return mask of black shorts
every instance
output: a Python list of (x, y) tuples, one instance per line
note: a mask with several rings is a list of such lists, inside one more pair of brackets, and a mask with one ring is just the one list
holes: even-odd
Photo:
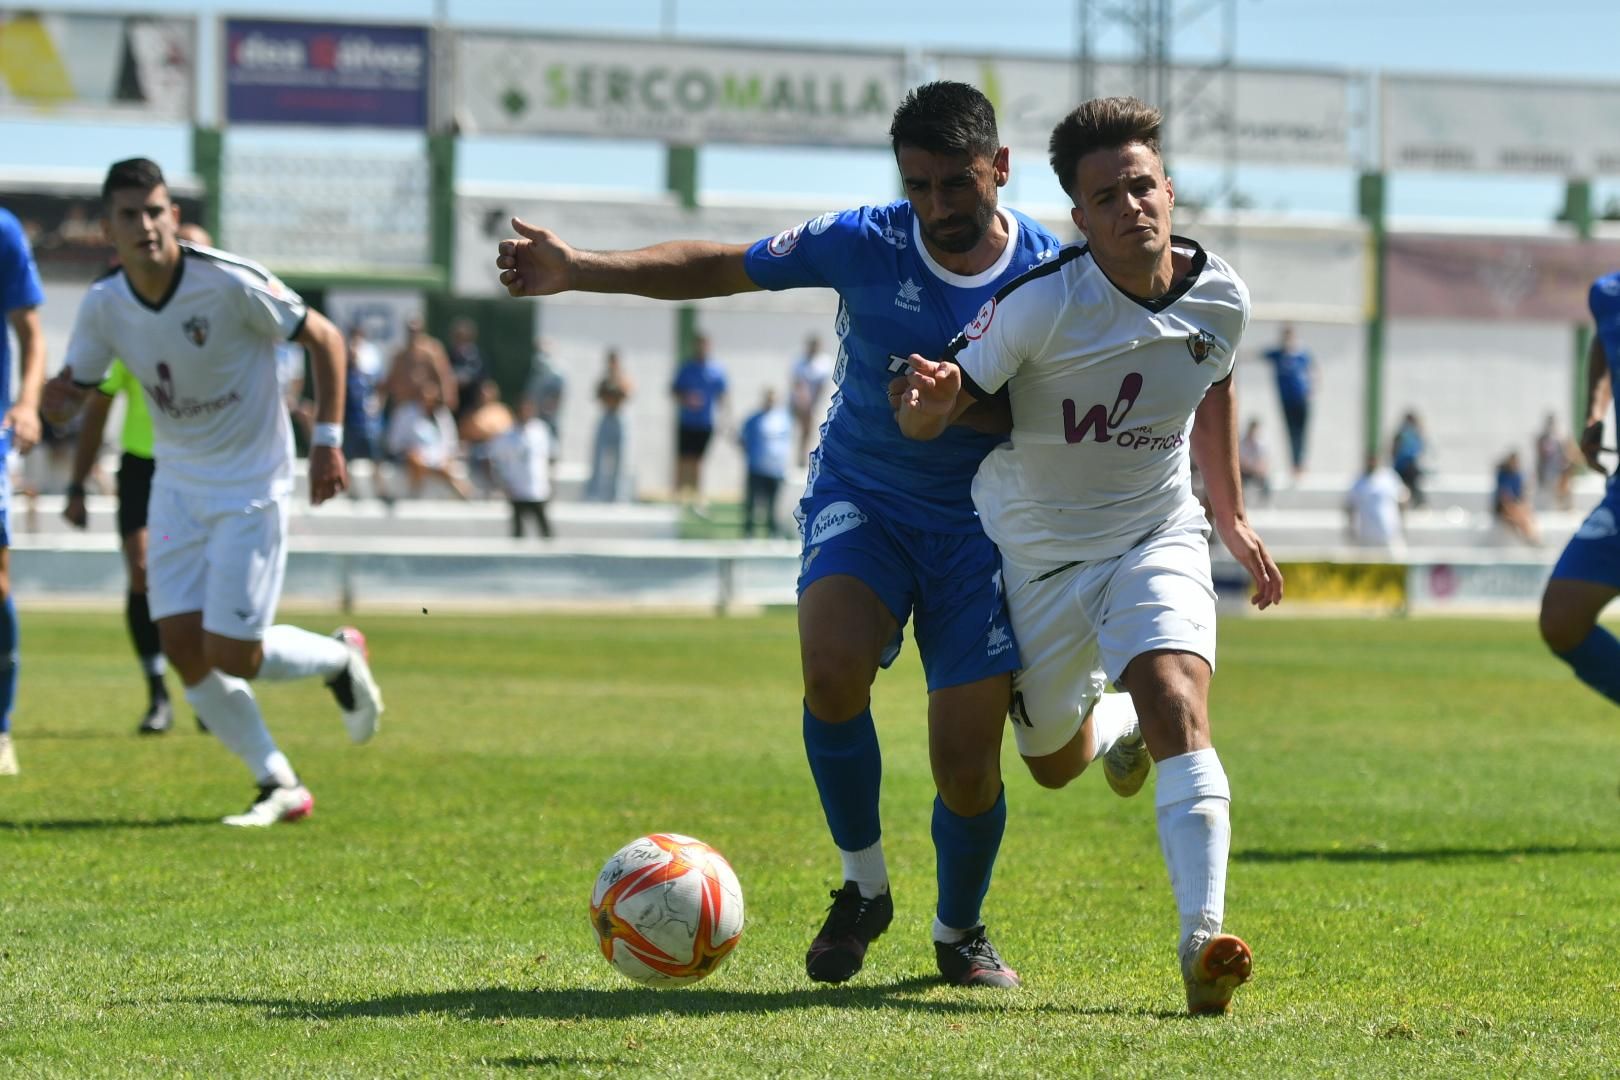
[(122, 455), (117, 475), (118, 523), (120, 536), (127, 536), (147, 528), (148, 508), (155, 465), (152, 458), (144, 458), (127, 452)]
[(682, 458), (703, 457), (713, 434), (712, 429), (677, 427), (677, 455)]

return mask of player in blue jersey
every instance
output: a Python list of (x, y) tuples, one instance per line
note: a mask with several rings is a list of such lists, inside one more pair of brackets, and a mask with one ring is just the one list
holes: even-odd
[(14, 775), (19, 771), (9, 732), (17, 681), (18, 649), (18, 622), (10, 588), (9, 567), (9, 473), (4, 464), (11, 448), (26, 454), (37, 442), (41, 433), (38, 407), (44, 379), (45, 345), (38, 309), (45, 297), (28, 241), (16, 216), (0, 208), (0, 309), (17, 338), (20, 353), (18, 361), (19, 386), (15, 402), (11, 402), (9, 336), (0, 326), (0, 403), (8, 404), (0, 428), (0, 775)]
[[(1581, 525), (1557, 562), (1543, 596), (1540, 614), (1540, 633), (1554, 654), (1571, 666), (1579, 679), (1615, 703), (1620, 705), (1620, 640), (1596, 623), (1599, 615), (1620, 591), (1620, 479), (1610, 475), (1605, 497)], [(1612, 376), (1620, 357), (1620, 271), (1598, 278), (1590, 291), (1589, 304), (1596, 325), (1589, 355), (1588, 380), (1588, 412), (1580, 444), (1582, 455), (1593, 470), (1608, 473), (1600, 461), (1605, 417), (1620, 395), (1620, 382)]]
[(888, 927), (893, 915), (878, 812), (881, 759), (869, 706), (871, 683), (897, 654), (904, 624), (910, 618), (927, 678), (930, 757), (938, 792), (932, 820), (939, 892), (933, 935), (941, 975), (956, 985), (1016, 986), (1018, 978), (991, 946), (979, 915), (1007, 817), (998, 758), (1018, 653), (1006, 614), (997, 553), (980, 528), (969, 492), (978, 463), (1005, 435), (959, 424), (927, 446), (903, 438), (893, 419), (888, 387), (912, 352), (935, 356), (1000, 286), (1056, 255), (1060, 243), (1033, 221), (996, 204), (1010, 167), (988, 99), (964, 83), (935, 82), (908, 93), (889, 131), (906, 201), (829, 213), (748, 246), (684, 240), (621, 253), (576, 251), (548, 230), (513, 221), (520, 238), (502, 241), (496, 265), (511, 296), (546, 295), (568, 291), (619, 292), (678, 301), (764, 289), (831, 287), (840, 297), (835, 391), (798, 513), (803, 533), (798, 615), (804, 685), (803, 738), (832, 837), (841, 853), (844, 881), (806, 958), (807, 973), (816, 981), (843, 982), (860, 970), (868, 944)]

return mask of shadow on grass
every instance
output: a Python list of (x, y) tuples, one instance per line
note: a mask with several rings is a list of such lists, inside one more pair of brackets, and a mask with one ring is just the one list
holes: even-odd
[(39, 831), (47, 832), (103, 831), (176, 828), (203, 825), (217, 825), (220, 820), (218, 816), (206, 817), (179, 817), (151, 820), (105, 819), (72, 819), (29, 821), (16, 821), (0, 820), (0, 831), (25, 832)]
[(1407, 863), (1511, 860), (1534, 857), (1581, 855), (1611, 855), (1620, 853), (1620, 846), (1576, 843), (1563, 845), (1540, 844), (1511, 847), (1441, 847), (1404, 850), (1372, 847), (1348, 849), (1304, 850), (1252, 850), (1232, 852), (1232, 862), (1259, 863), (1325, 862), (1330, 863)]
[(537, 1056), (516, 1056), (493, 1060), (484, 1063), (500, 1068), (521, 1069), (546, 1069), (573, 1070), (589, 1067), (617, 1067), (620, 1063), (617, 1059), (584, 1057), (564, 1055), (541, 1055)]
[[(661, 991), (629, 987), (621, 989), (518, 989), (494, 987), (469, 990), (397, 994), (352, 1001), (316, 1001), (247, 997), (211, 997), (176, 999), (187, 1003), (264, 1009), (275, 1019), (330, 1021), (363, 1018), (393, 1018), (440, 1013), (466, 1019), (616, 1019), (659, 1014), (694, 1015), (767, 1013), (810, 1008), (903, 1009), (922, 1013), (967, 1014), (1006, 1012), (1018, 999), (977, 993), (941, 999), (916, 996), (921, 992), (941, 988), (938, 978), (912, 977), (884, 984), (776, 991), (740, 991), (694, 988)], [(1119, 1006), (1082, 1007), (1042, 1003), (1032, 1011), (1078, 1015), (1114, 1015), (1176, 1020), (1185, 1014)]]

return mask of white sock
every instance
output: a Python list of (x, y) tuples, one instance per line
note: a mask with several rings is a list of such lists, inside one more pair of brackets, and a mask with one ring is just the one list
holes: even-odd
[(166, 660), (162, 652), (152, 656), (142, 657), (140, 662), (144, 673), (150, 677), (160, 676), (166, 673), (167, 667)]
[(276, 681), (317, 676), (328, 681), (341, 673), (348, 664), (350, 654), (345, 644), (337, 639), (321, 635), (291, 625), (279, 624), (267, 628), (263, 641), (264, 656), (257, 678)]
[(210, 732), (247, 765), (260, 784), (275, 783), (280, 786), (297, 786), (297, 778), (286, 758), (277, 748), (266, 726), (251, 689), (246, 681), (212, 669), (201, 682), (185, 689), (186, 699), (207, 724)]
[(1128, 693), (1105, 693), (1098, 698), (1091, 711), (1091, 727), (1093, 743), (1092, 760), (1099, 760), (1122, 738), (1138, 730), (1138, 719), (1133, 700)]
[(971, 928), (963, 929), (948, 927), (936, 915), (933, 922), (932, 937), (934, 941), (949, 944), (955, 944), (965, 940), (968, 936)]
[(1229, 783), (1214, 748), (1202, 749), (1157, 762), (1156, 804), (1158, 832), (1180, 918), (1181, 946), (1198, 929), (1218, 934), (1223, 922), (1226, 871), (1230, 845)]
[(843, 878), (847, 881), (854, 881), (863, 897), (870, 898), (880, 895), (888, 889), (888, 875), (881, 840), (857, 852), (840, 850), (843, 867)]

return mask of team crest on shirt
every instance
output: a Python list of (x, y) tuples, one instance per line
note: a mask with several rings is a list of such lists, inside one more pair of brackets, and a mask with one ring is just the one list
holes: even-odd
[(1207, 330), (1200, 329), (1195, 333), (1188, 336), (1186, 343), (1189, 352), (1196, 363), (1202, 363), (1216, 353), (1217, 340), (1213, 334)]
[(970, 340), (976, 340), (982, 337), (988, 330), (994, 317), (996, 309), (995, 297), (991, 297), (982, 306), (972, 321), (965, 327), (964, 334)]
[(783, 257), (789, 254), (796, 246), (806, 227), (806, 223), (802, 223), (779, 233), (769, 242), (767, 250), (773, 257)]
[(183, 325), (182, 329), (188, 339), (197, 347), (203, 347), (206, 343), (210, 327), (208, 319), (200, 315), (196, 315), (187, 320)]

